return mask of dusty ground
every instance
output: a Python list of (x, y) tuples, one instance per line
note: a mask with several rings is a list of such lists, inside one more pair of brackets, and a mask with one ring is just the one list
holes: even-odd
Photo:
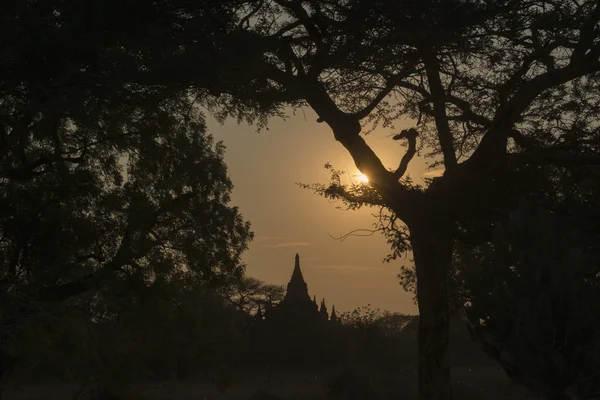
[[(237, 376), (236, 382), (221, 395), (212, 384), (193, 380), (183, 382), (174, 381), (155, 383), (140, 383), (132, 390), (135, 395), (131, 400), (248, 400), (251, 394), (260, 388), (289, 400), (311, 400), (324, 399), (324, 371), (310, 373), (306, 372), (272, 372), (270, 385), (266, 383), (268, 375), (266, 371), (252, 371)], [(465, 400), (499, 400), (503, 399), (520, 400), (535, 399), (522, 388), (510, 382), (501, 370), (493, 368), (480, 368), (476, 370), (467, 368), (454, 368), (452, 374), (454, 382), (455, 398)], [(6, 387), (2, 400), (71, 400), (79, 387), (71, 384), (42, 386), (27, 386), (19, 388)], [(379, 388), (385, 391), (390, 399), (412, 400), (416, 398), (416, 371), (397, 372), (392, 376), (379, 376)]]

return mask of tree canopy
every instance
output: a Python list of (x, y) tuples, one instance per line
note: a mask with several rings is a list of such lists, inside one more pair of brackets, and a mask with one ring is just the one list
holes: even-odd
[[(124, 121), (103, 108), (103, 117), (88, 122), (97, 126), (93, 129), (68, 116), (58, 117), (54, 126), (32, 124), (19, 133), (4, 125), (9, 139), (18, 138), (11, 147), (4, 147), (3, 171), (26, 171), (26, 175), (6, 175), (1, 179), (0, 208), (0, 256), (2, 295), (2, 340), (3, 368), (9, 369), (13, 362), (28, 356), (29, 336), (19, 334), (28, 327), (43, 333), (47, 323), (59, 320), (51, 330), (60, 332), (71, 321), (83, 329), (91, 323), (97, 335), (107, 339), (111, 333), (135, 336), (141, 325), (168, 328), (168, 320), (175, 320), (172, 333), (193, 335), (192, 330), (181, 326), (176, 314), (186, 312), (180, 318), (198, 321), (192, 314), (201, 311), (202, 301), (211, 293), (222, 293), (221, 308), (225, 305), (225, 291), (244, 275), (241, 256), (252, 237), (248, 222), (244, 221), (237, 208), (229, 204), (232, 187), (223, 158), (224, 147), (208, 134), (201, 114), (173, 100), (165, 100), (155, 107), (130, 109)], [(136, 309), (137, 313), (126, 328), (123, 324), (124, 316)], [(179, 350), (179, 354), (197, 355), (192, 346)], [(82, 311), (65, 314), (64, 307)], [(46, 346), (57, 346), (61, 339), (56, 342), (50, 339)], [(195, 340), (188, 337), (179, 341), (181, 345)], [(151, 319), (163, 321), (152, 325)], [(205, 336), (211, 331), (203, 326)], [(151, 292), (155, 299), (147, 302)], [(106, 335), (99, 333), (108, 328)]]
[[(107, 127), (83, 122), (98, 121), (98, 105), (112, 105), (118, 115), (136, 118), (130, 107), (157, 103), (160, 99), (193, 99), (221, 118), (232, 116), (264, 124), (268, 116), (284, 114), (285, 107), (311, 106), (353, 158), (358, 169), (368, 176), (372, 191), (363, 204), (375, 202), (408, 227), (407, 234), (390, 243), (414, 251), (420, 313), (420, 395), (422, 399), (451, 397), (449, 371), (445, 359), (448, 337), (448, 303), (447, 272), (450, 267), (454, 242), (458, 239), (480, 240), (489, 236), (496, 221), (517, 203), (519, 197), (538, 188), (536, 171), (552, 166), (559, 171), (600, 163), (598, 121), (600, 54), (600, 5), (594, 0), (552, 1), (524, 0), (377, 0), (227, 0), (103, 3), (94, 7), (40, 0), (8, 3), (2, 32), (10, 44), (3, 67), (3, 116), (11, 132), (4, 132), (3, 143), (11, 143), (1, 171), (9, 179), (38, 172), (59, 158), (63, 164), (75, 161), (50, 138), (42, 157), (16, 158), (29, 136), (23, 133), (62, 121), (53, 110), (72, 110), (74, 124), (98, 133)], [(361, 135), (379, 127), (390, 128), (407, 119), (415, 125), (393, 137), (409, 145), (395, 166), (386, 166)], [(407, 166), (416, 154), (431, 157), (430, 167), (440, 169), (441, 176), (424, 185), (413, 185), (406, 177)], [(355, 201), (353, 194), (336, 187), (332, 197)], [(27, 36), (20, 28), (29, 25), (36, 35)], [(50, 45), (32, 39), (41, 35)], [(60, 103), (66, 96), (74, 102)]]

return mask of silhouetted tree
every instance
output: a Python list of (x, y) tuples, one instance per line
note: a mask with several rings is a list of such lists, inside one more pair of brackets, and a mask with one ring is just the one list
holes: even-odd
[(29, 318), (23, 318), (12, 329), (14, 336), (8, 349), (19, 357), (11, 381), (29, 383), (55, 382), (56, 378), (94, 387), (105, 395), (123, 396), (128, 392), (130, 384), (140, 379), (169, 379), (174, 376), (185, 378), (193, 371), (204, 371), (216, 380), (225, 378), (237, 358), (242, 344), (239, 335), (232, 324), (237, 311), (228, 304), (225, 297), (196, 281), (189, 274), (178, 274), (167, 281), (160, 279), (142, 287), (132, 287), (128, 281), (114, 280), (100, 293), (88, 293), (61, 303), (47, 303), (40, 306), (40, 310)]
[(524, 205), (512, 214), (509, 220), (497, 227), (491, 241), (476, 248), (461, 251), (461, 276), (469, 299), (466, 310), (474, 337), (481, 341), (486, 352), (501, 365), (512, 379), (551, 399), (568, 399), (567, 389), (575, 389), (584, 400), (599, 395), (597, 376), (600, 370), (600, 316), (599, 260), (597, 251), (598, 235), (590, 235), (564, 214)]
[[(350, 152), (359, 170), (368, 176), (371, 190), (342, 184), (335, 176), (330, 186), (314, 186), (321, 195), (346, 201), (351, 209), (366, 205), (382, 206), (389, 212), (384, 227), (397, 254), (410, 248), (414, 255), (418, 290), (420, 334), (419, 378), (421, 399), (447, 399), (452, 397), (447, 357), (449, 308), (447, 281), (455, 239), (480, 240), (490, 233), (489, 226), (529, 188), (534, 170), (547, 164), (565, 168), (580, 164), (598, 164), (600, 158), (586, 143), (597, 142), (598, 74), (600, 67), (597, 26), (600, 8), (594, 0), (542, 4), (529, 0), (484, 1), (359, 1), (321, 2), (280, 0), (267, 3), (251, 2), (244, 23), (230, 29), (257, 52), (249, 69), (257, 68), (252, 80), (243, 81), (251, 73), (245, 72), (237, 85), (223, 89), (223, 99), (235, 98), (265, 109), (270, 105), (309, 105), (331, 128), (336, 139)], [(405, 130), (393, 138), (408, 142), (408, 150), (392, 170), (383, 164), (360, 134), (381, 124), (389, 126), (403, 116), (417, 120), (416, 129)], [(431, 166), (443, 168), (441, 175), (424, 186), (415, 185), (405, 178), (408, 164), (417, 152), (416, 137), (434, 160)]]
[(279, 304), (285, 295), (285, 289), (283, 285), (267, 284), (259, 279), (247, 276), (243, 276), (236, 282), (232, 286), (229, 296), (233, 305), (239, 309), (251, 315), (256, 314), (260, 306), (264, 310), (270, 309)]
[[(449, 307), (447, 281), (455, 239), (480, 240), (490, 234), (490, 226), (519, 195), (530, 190), (530, 177), (539, 166), (554, 165), (561, 169), (599, 162), (598, 155), (588, 144), (597, 142), (599, 48), (597, 27), (600, 8), (595, 0), (541, 3), (533, 0), (428, 0), (424, 1), (358, 0), (319, 1), (285, 0), (211, 1), (197, 2), (128, 2), (126, 7), (105, 6), (98, 14), (71, 0), (58, 6), (47, 0), (24, 4), (13, 0), (4, 10), (3, 38), (11, 45), (6, 53), (3, 93), (25, 101), (72, 87), (106, 92), (151, 98), (194, 87), (190, 93), (221, 118), (231, 115), (262, 123), (267, 115), (282, 115), (284, 107), (308, 105), (330, 126), (336, 139), (350, 152), (359, 170), (369, 176), (369, 188), (347, 187), (334, 179), (330, 187), (316, 187), (317, 191), (331, 198), (345, 200), (350, 207), (381, 206), (387, 211), (383, 226), (396, 253), (411, 249), (415, 259), (420, 319), (419, 378), (421, 399), (447, 399), (452, 397), (447, 359)], [(388, 127), (401, 118), (417, 120), (416, 129), (405, 130), (393, 138), (408, 142), (408, 151), (392, 169), (385, 166), (360, 135), (380, 125)], [(413, 185), (406, 177), (407, 166), (417, 151), (417, 135), (433, 160), (431, 167), (443, 167), (443, 175), (424, 186)], [(2, 169), (16, 176), (30, 174), (36, 163), (17, 161)], [(47, 51), (33, 38), (25, 49), (22, 24), (30, 25), (29, 31), (52, 42)], [(13, 125), (18, 128), (38, 121), (23, 107)], [(58, 54), (61, 61), (71, 61), (73, 39), (85, 44), (77, 47), (75, 62), (46, 64)], [(99, 79), (110, 84), (98, 86), (90, 83)], [(36, 55), (31, 62), (20, 54)], [(88, 109), (84, 95), (78, 103)], [(95, 38), (88, 46), (83, 37)]]
[[(8, 359), (19, 359), (21, 339), (14, 331), (42, 317), (48, 309), (59, 314), (83, 301), (81, 305), (92, 317), (113, 323), (114, 329), (127, 329), (120, 307), (135, 301), (134, 294), (153, 290), (154, 303), (143, 302), (148, 309), (144, 322), (167, 315), (175, 321), (170, 325), (164, 321), (145, 327), (171, 329), (174, 334), (194, 311), (192, 297), (195, 292), (205, 295), (227, 287), (244, 273), (240, 257), (252, 236), (248, 223), (244, 221), (236, 208), (228, 205), (232, 188), (223, 159), (224, 146), (206, 133), (202, 115), (192, 110), (180, 108), (169, 99), (151, 109), (138, 110), (125, 121), (107, 121), (97, 141), (93, 132), (67, 117), (57, 120), (58, 125), (50, 127), (36, 126), (21, 138), (21, 143), (7, 149), (2, 158), (5, 166), (23, 150), (25, 161), (55, 150), (78, 156), (76, 162), (57, 159), (25, 179), (4, 178), (0, 199), (0, 279), (2, 302), (2, 350)], [(175, 346), (169, 350), (181, 355), (199, 353)], [(189, 336), (179, 341), (181, 346), (194, 344)], [(166, 304), (171, 310), (162, 313)]]
[(374, 309), (369, 305), (355, 309), (350, 312), (340, 313), (339, 318), (340, 328), (334, 330), (337, 336), (332, 344), (337, 354), (340, 347), (344, 349), (341, 355), (345, 357), (346, 361), (357, 362), (368, 362), (372, 364), (372, 369), (379, 367), (392, 367), (400, 364), (401, 350), (400, 341), (401, 333), (412, 317), (407, 315)]

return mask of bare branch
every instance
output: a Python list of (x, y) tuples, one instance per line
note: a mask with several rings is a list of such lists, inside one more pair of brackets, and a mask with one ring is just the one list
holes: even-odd
[(382, 231), (382, 229), (368, 229), (362, 228), (364, 229), (357, 229), (349, 232), (341, 236), (337, 237), (335, 237), (330, 234), (327, 235), (333, 239), (338, 240), (341, 242), (343, 242), (347, 239), (352, 236), (363, 237), (368, 237), (373, 235), (378, 232)]
[(597, 25), (600, 20), (600, 4), (597, 4), (593, 11), (590, 14), (590, 16), (583, 25), (580, 30), (580, 35), (579, 40), (575, 46), (574, 50), (571, 57), (572, 61), (576, 60), (580, 60), (584, 58), (586, 53), (588, 49), (592, 48), (597, 35), (595, 34), (595, 30)]
[(248, 14), (241, 19), (238, 25), (238, 27), (247, 28), (249, 25), (249, 20), (263, 7), (264, 1), (265, 0), (260, 0), (255, 8), (251, 10)]
[(407, 151), (401, 160), (399, 166), (394, 173), (395, 178), (398, 180), (403, 177), (406, 172), (408, 165), (414, 156), (416, 152), (416, 139), (419, 133), (413, 128), (407, 130), (403, 130), (400, 134), (394, 136), (393, 139), (396, 140), (403, 139), (407, 139), (409, 147)]
[(292, 46), (289, 43), (281, 45), (281, 49), (279, 55), (286, 66), (286, 71), (290, 76), (293, 75), (293, 70), (292, 66), (294, 66), (299, 76), (305, 76), (305, 71), (301, 61), (295, 54)]
[(395, 85), (392, 81), (388, 81), (386, 87), (378, 93), (372, 101), (362, 110), (358, 112), (353, 114), (354, 117), (360, 120), (365, 118), (369, 116), (372, 111), (392, 92), (395, 87)]
[(435, 120), (439, 141), (444, 157), (444, 163), (446, 170), (452, 170), (457, 164), (457, 158), (454, 150), (453, 137), (446, 112), (446, 93), (440, 77), (440, 69), (439, 62), (435, 54), (428, 54), (425, 56), (426, 72), (430, 88), (433, 107), (433, 115)]
[(537, 148), (536, 146), (531, 139), (528, 138), (519, 131), (515, 129), (512, 129), (508, 135), (508, 136), (514, 140), (516, 144), (525, 149), (532, 150), (536, 150)]
[(492, 125), (492, 121), (485, 117), (472, 111), (471, 106), (468, 102), (464, 100), (453, 95), (446, 95), (446, 101), (452, 104), (462, 111), (464, 119), (460, 120), (467, 120), (484, 127), (488, 127)]
[[(386, 84), (385, 88), (380, 91), (363, 110), (362, 110), (352, 115), (359, 119), (363, 119), (367, 117), (397, 86), (401, 86), (406, 78), (408, 77), (408, 73), (399, 73), (386, 78)], [(425, 91), (421, 91), (418, 86), (413, 86), (407, 83), (407, 86), (411, 86), (412, 90), (419, 91), (422, 95), (426, 96), (430, 95)], [(411, 64), (411, 68), (407, 68), (407, 72), (414, 72), (412, 68), (415, 66)], [(374, 73), (374, 71), (365, 71), (367, 72)]]
[[(320, 59), (327, 51), (327, 47), (323, 40), (323, 36), (319, 29), (304, 7), (303, 6), (301, 1), (293, 0), (275, 0), (275, 3), (289, 10), (304, 28), (312, 41), (313, 41), (316, 47), (316, 51), (315, 58)], [(310, 69), (309, 74), (314, 77), (318, 76), (322, 69), (314, 65), (313, 64), (313, 68)]]
[(600, 61), (597, 54), (591, 53), (586, 56), (586, 61), (573, 60), (565, 67), (544, 73), (535, 77), (521, 85), (519, 89), (510, 100), (499, 108), (494, 116), (493, 125), (483, 137), (479, 146), (475, 151), (471, 159), (486, 160), (491, 161), (489, 154), (503, 154), (506, 150), (506, 139), (513, 130), (513, 126), (521, 117), (523, 113), (540, 94), (547, 90), (561, 85), (586, 75), (600, 71)]
[[(550, 56), (550, 55), (559, 45), (558, 41), (554, 41), (536, 49), (523, 59), (520, 67), (499, 89), (500, 102), (502, 103), (506, 102), (510, 93), (524, 77), (531, 68), (532, 65), (537, 61), (543, 60)], [(555, 71), (555, 67), (549, 68), (547, 67), (549, 72)]]
[(335, 137), (350, 153), (358, 169), (369, 177), (370, 181), (377, 185), (393, 176), (385, 167), (374, 151), (370, 147), (360, 135), (361, 129), (360, 122), (355, 116), (346, 113), (340, 110), (328, 94), (322, 83), (305, 80), (301, 89), (305, 92), (307, 101), (319, 116), (319, 120), (327, 123), (332, 129)]
[(284, 26), (271, 36), (270, 35), (270, 39), (278, 39), (283, 35), (288, 32), (302, 25), (303, 24), (299, 21), (296, 21)]
[(424, 99), (429, 99), (431, 98), (431, 94), (424, 88), (420, 86), (404, 81), (400, 82), (395, 82), (396, 86), (398, 87), (405, 88), (420, 94)]
[(518, 153), (509, 154), (509, 161), (519, 163), (537, 164), (548, 163), (548, 164), (565, 166), (584, 165), (600, 165), (600, 154), (577, 154), (570, 150), (563, 147), (542, 147), (538, 145), (532, 140), (521, 133), (520, 131), (514, 129), (509, 133), (509, 137), (513, 139), (517, 145), (526, 150)]

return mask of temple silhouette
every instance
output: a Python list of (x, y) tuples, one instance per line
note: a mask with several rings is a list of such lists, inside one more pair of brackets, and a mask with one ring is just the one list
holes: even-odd
[[(307, 325), (305, 324), (319, 325), (330, 321), (330, 317), (323, 297), (319, 308), (316, 301), (316, 295), (311, 299), (308, 290), (308, 286), (303, 276), (300, 266), (299, 254), (296, 254), (294, 268), (289, 282), (287, 286), (286, 294), (283, 300), (271, 310), (266, 310), (263, 317), (265, 321), (272, 321), (279, 324), (292, 325)], [(332, 306), (331, 321), (336, 323), (337, 317), (335, 311), (335, 306)]]
[[(367, 326), (361, 327), (340, 324), (333, 305), (329, 316), (324, 297), (318, 305), (315, 295), (311, 297), (300, 266), (300, 257), (296, 253), (294, 266), (283, 301), (271, 308), (259, 309), (255, 316), (252, 330), (249, 359), (253, 365), (267, 365), (274, 368), (313, 368), (321, 366), (333, 366), (346, 364), (385, 365), (390, 368), (400, 368), (416, 365), (418, 354), (418, 316), (413, 316), (404, 328), (394, 334)], [(449, 358), (452, 365), (461, 366), (494, 366), (493, 361), (482, 352), (478, 344), (473, 342), (459, 314), (452, 314), (450, 322), (451, 345), (449, 352)]]
[(316, 296), (310, 297), (307, 284), (301, 271), (299, 254), (296, 254), (294, 268), (283, 300), (274, 307), (263, 310), (259, 309), (255, 317), (257, 321), (254, 330), (254, 339), (256, 343), (262, 345), (270, 362), (274, 362), (280, 364), (292, 362), (296, 365), (306, 362), (312, 363), (323, 356), (331, 328), (338, 325), (338, 321), (334, 305), (329, 316), (324, 297), (318, 307)]

